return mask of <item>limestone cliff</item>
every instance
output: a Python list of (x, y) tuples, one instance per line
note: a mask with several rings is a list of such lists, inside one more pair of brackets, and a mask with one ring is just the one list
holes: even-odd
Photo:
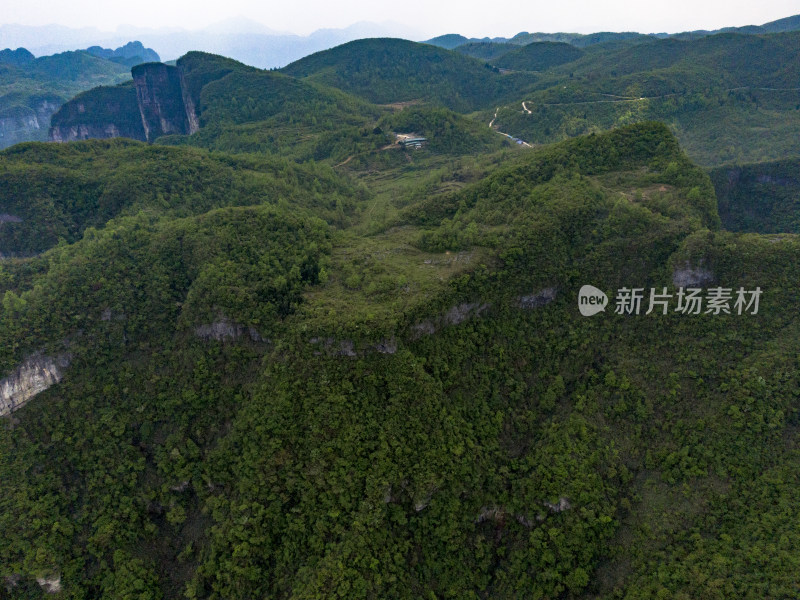
[(139, 113), (137, 98), (137, 91), (132, 81), (110, 87), (101, 86), (80, 94), (62, 106), (52, 117), (51, 122), (50, 137), (51, 141), (64, 142), (100, 138), (125, 137), (145, 141), (146, 137)]
[(33, 355), (26, 360), (13, 372), (0, 382), (0, 416), (8, 415), (22, 406), (35, 396), (61, 381), (63, 374), (63, 370), (69, 365), (69, 355), (63, 355), (52, 357), (40, 355)]
[[(25, 141), (46, 141), (51, 117), (61, 104), (61, 100), (56, 97), (43, 96), (31, 99), (29, 106), (13, 106), (4, 110), (0, 111), (0, 149)], [(0, 105), (4, 100), (0, 98)]]
[(126, 137), (143, 141), (152, 141), (163, 135), (178, 134), (192, 134), (199, 130), (199, 121), (195, 101), (187, 86), (182, 68), (161, 63), (143, 63), (132, 68), (133, 81), (112, 87), (100, 87), (81, 94), (66, 104), (53, 116), (50, 137), (52, 141), (64, 142), (96, 138)]
[(146, 139), (150, 141), (162, 135), (191, 133), (190, 119), (185, 105), (181, 74), (178, 68), (160, 63), (147, 63), (134, 67), (132, 71), (138, 106)]

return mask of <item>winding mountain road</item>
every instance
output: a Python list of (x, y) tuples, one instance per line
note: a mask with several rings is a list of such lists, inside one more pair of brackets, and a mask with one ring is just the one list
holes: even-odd
[(518, 144), (530, 148), (534, 147), (525, 141), (493, 128), (493, 124), (497, 118), (499, 107), (497, 107), (493, 117), (489, 124), (489, 128), (493, 129), (498, 133), (508, 138)]

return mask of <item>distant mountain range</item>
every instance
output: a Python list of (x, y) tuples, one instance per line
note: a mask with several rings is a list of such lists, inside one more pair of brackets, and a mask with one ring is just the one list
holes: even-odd
[[(219, 54), (259, 68), (280, 68), (308, 55), (359, 39), (389, 37), (420, 41), (425, 37), (413, 28), (395, 23), (360, 22), (341, 29), (322, 29), (305, 36), (274, 30), (260, 23), (243, 18), (233, 18), (202, 29), (119, 27), (114, 33), (92, 28), (75, 29), (56, 25), (40, 26), (0, 25), (0, 48), (26, 48), (37, 57), (97, 45), (110, 48), (123, 45), (133, 39), (140, 40), (144, 46), (152, 48), (166, 61), (173, 60), (193, 50)], [(480, 58), (492, 58), (499, 44), (522, 46), (535, 42), (562, 42), (581, 47), (612, 41), (623, 41), (649, 37), (691, 39), (722, 32), (756, 33), (778, 33), (800, 29), (800, 14), (757, 26), (729, 27), (713, 31), (700, 30), (678, 33), (601, 32), (585, 34), (563, 32), (549, 33), (523, 31), (510, 38), (468, 38), (459, 34), (448, 34), (431, 38), (426, 42), (449, 50), (471, 44), (474, 48), (463, 53)], [(494, 48), (474, 47), (492, 42)]]
[(152, 48), (165, 60), (173, 60), (192, 50), (198, 50), (230, 57), (249, 65), (261, 68), (279, 68), (310, 54), (354, 40), (375, 37), (397, 37), (418, 40), (425, 36), (408, 27), (391, 23), (357, 23), (342, 29), (322, 29), (305, 36), (272, 30), (256, 22), (245, 19), (231, 19), (200, 30), (193, 31), (177, 28), (152, 29), (121, 27), (114, 32), (107, 32), (92, 28), (74, 29), (56, 25), (40, 26), (0, 25), (0, 48), (26, 48), (38, 56), (46, 55), (100, 44), (106, 47), (120, 46), (132, 39), (140, 40), (144, 46)]
[(123, 46), (113, 50), (96, 46), (89, 47), (86, 51), (94, 56), (131, 67), (144, 62), (160, 62), (160, 58), (158, 54), (150, 48), (145, 48), (142, 43), (138, 41), (129, 42)]
[(494, 38), (468, 38), (459, 34), (447, 34), (435, 37), (425, 42), (447, 49), (454, 49), (469, 44), (508, 44), (523, 46), (535, 42), (562, 42), (581, 47), (612, 41), (623, 41), (646, 37), (663, 38), (694, 39), (720, 33), (764, 34), (769, 33), (779, 33), (800, 30), (800, 14), (760, 25), (752, 25), (740, 27), (727, 27), (715, 30), (697, 30), (672, 34), (666, 33), (658, 33), (646, 34), (635, 32), (600, 32), (589, 34), (567, 33), (563, 32), (553, 33), (547, 33), (539, 32), (535, 33), (521, 32), (511, 38), (498, 37)]

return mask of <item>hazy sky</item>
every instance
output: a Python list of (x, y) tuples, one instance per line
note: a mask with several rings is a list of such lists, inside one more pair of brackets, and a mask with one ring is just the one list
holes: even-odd
[(361, 21), (391, 21), (411, 27), (428, 36), (456, 32), (469, 36), (510, 36), (520, 31), (567, 31), (584, 33), (606, 30), (614, 31), (667, 32), (758, 24), (800, 13), (800, 0), (551, 0), (395, 0), (390, 2), (374, 0), (309, 1), (241, 0), (137, 0), (133, 2), (114, 2), (91, 0), (0, 0), (0, 24), (42, 25), (55, 23), (72, 27), (94, 26), (108, 31), (120, 26), (201, 28), (226, 19), (244, 17), (261, 23), (272, 29), (304, 35), (320, 28), (340, 28)]

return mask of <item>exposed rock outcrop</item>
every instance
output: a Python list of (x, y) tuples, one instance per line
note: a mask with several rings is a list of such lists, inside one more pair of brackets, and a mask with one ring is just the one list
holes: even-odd
[(146, 137), (139, 111), (136, 89), (131, 81), (114, 87), (98, 87), (83, 93), (65, 104), (51, 117), (50, 141), (62, 142), (123, 137), (145, 141)]
[(195, 334), (200, 338), (206, 341), (214, 340), (220, 342), (235, 341), (246, 335), (254, 342), (267, 343), (271, 340), (263, 337), (254, 327), (247, 327), (238, 323), (233, 322), (226, 318), (223, 318), (213, 323), (202, 325), (195, 328)]
[[(542, 523), (546, 518), (546, 514), (538, 513), (533, 519), (524, 514), (513, 514), (509, 512), (502, 506), (484, 506), (475, 521), (478, 524), (489, 521), (501, 526), (505, 525), (508, 520), (512, 519), (516, 521), (521, 525), (529, 529), (533, 527), (537, 522)], [(544, 503), (547, 507), (554, 506), (558, 509), (560, 505), (551, 505)], [(568, 501), (561, 499), (568, 503), (563, 510), (570, 508)], [(561, 512), (561, 510), (552, 510), (551, 512)]]
[(470, 303), (463, 303), (452, 307), (445, 313), (438, 318), (434, 319), (427, 319), (416, 324), (411, 327), (411, 337), (417, 339), (424, 335), (431, 335), (437, 331), (440, 327), (453, 325), (457, 325), (471, 318), (478, 316), (491, 306), (489, 303), (474, 302)]
[(548, 287), (528, 295), (519, 296), (518, 301), (519, 307), (525, 309), (532, 309), (547, 305), (555, 299), (557, 295), (557, 290), (553, 287)]
[(51, 141), (64, 142), (96, 138), (126, 137), (142, 141), (152, 141), (161, 135), (178, 134), (191, 134), (199, 131), (199, 121), (194, 101), (188, 90), (182, 67), (150, 62), (134, 66), (131, 71), (133, 80), (113, 87), (99, 87), (83, 93), (65, 104), (52, 117), (50, 135)]
[(447, 325), (454, 325), (459, 324), (471, 317), (478, 315), (489, 307), (489, 305), (484, 303), (464, 303), (453, 307), (444, 315), (443, 322)]
[(195, 133), (186, 110), (181, 74), (178, 68), (160, 63), (144, 63), (133, 68), (132, 73), (136, 91), (137, 101), (146, 140), (151, 141), (162, 135)]
[(131, 136), (124, 136), (115, 124), (110, 123), (102, 125), (90, 125), (82, 124), (68, 127), (58, 126), (54, 127), (51, 132), (51, 140), (58, 142), (77, 141), (91, 139), (103, 139), (121, 137), (133, 137)]
[(572, 506), (568, 499), (564, 497), (560, 497), (557, 503), (543, 502), (543, 505), (547, 507), (550, 511), (554, 513), (559, 513), (571, 509)]
[(39, 585), (46, 593), (50, 594), (54, 594), (60, 592), (62, 588), (60, 576), (53, 576), (49, 577), (42, 577), (35, 579)]
[(701, 287), (713, 281), (714, 277), (712, 272), (700, 266), (693, 266), (689, 263), (685, 263), (679, 266), (674, 270), (672, 279), (675, 286), (682, 287)]
[(318, 355), (326, 354), (330, 356), (349, 357), (354, 357), (371, 352), (376, 352), (382, 354), (396, 354), (398, 347), (397, 341), (394, 337), (384, 339), (376, 343), (369, 345), (363, 345), (358, 350), (354, 341), (349, 339), (344, 339), (338, 340), (332, 337), (323, 338), (317, 337), (310, 338), (308, 344), (317, 345), (320, 349), (314, 353)]
[(436, 328), (434, 324), (431, 320), (425, 320), (416, 324), (411, 328), (413, 337), (417, 338), (423, 335), (431, 335), (436, 332)]
[(69, 364), (70, 357), (66, 354), (55, 357), (33, 355), (26, 360), (12, 373), (0, 382), (0, 417), (9, 414), (21, 407), (34, 397), (62, 380), (64, 370)]
[(396, 354), (398, 346), (395, 338), (388, 338), (390, 339), (385, 339), (372, 346), (372, 348), (379, 353), (384, 354)]
[(60, 106), (61, 100), (54, 96), (41, 96), (33, 99), (28, 106), (12, 106), (4, 109), (0, 106), (0, 149), (25, 141), (43, 141), (47, 139), (47, 134), (52, 116)]

